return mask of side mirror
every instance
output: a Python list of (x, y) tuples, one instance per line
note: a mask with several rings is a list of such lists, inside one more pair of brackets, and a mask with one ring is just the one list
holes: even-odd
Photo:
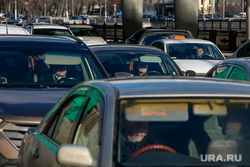
[(117, 78), (127, 78), (135, 76), (131, 73), (125, 72), (117, 72), (113, 75)]
[(60, 146), (56, 154), (56, 157), (57, 161), (60, 165), (67, 166), (94, 166), (95, 163), (88, 148), (86, 146), (80, 145), (66, 144), (64, 144)]
[(191, 70), (187, 70), (185, 73), (186, 75), (184, 76), (195, 76), (196, 75), (195, 71)]

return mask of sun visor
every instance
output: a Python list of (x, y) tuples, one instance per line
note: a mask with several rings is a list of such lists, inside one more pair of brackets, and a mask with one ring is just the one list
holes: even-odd
[(62, 64), (65, 65), (77, 65), (81, 63), (82, 62), (81, 55), (79, 54), (74, 54), (66, 55), (68, 54), (62, 55), (61, 51), (60, 53), (54, 52), (48, 52), (44, 54), (45, 60), (43, 61), (47, 64), (60, 65)]
[(129, 121), (187, 121), (188, 119), (188, 104), (186, 103), (168, 103), (154, 104), (156, 103), (146, 104), (147, 103), (139, 104), (138, 103), (131, 106), (129, 106), (124, 108), (125, 112), (125, 118)]

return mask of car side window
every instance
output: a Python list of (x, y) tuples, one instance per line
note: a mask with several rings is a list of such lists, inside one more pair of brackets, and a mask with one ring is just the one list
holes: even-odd
[(97, 158), (99, 154), (99, 142), (101, 134), (100, 135), (101, 129), (101, 123), (103, 110), (104, 106), (104, 102), (102, 94), (98, 91), (94, 89), (92, 90), (89, 96), (89, 101), (86, 108), (85, 108), (79, 125), (77, 129), (76, 134), (74, 138), (74, 144), (79, 144), (87, 146), (93, 158)]
[(250, 55), (250, 43), (247, 44), (242, 48), (238, 51), (237, 55), (238, 59), (240, 57), (249, 57)]
[(244, 71), (244, 70), (238, 67), (234, 67), (231, 72), (228, 78), (228, 79), (241, 80), (248, 80), (246, 79), (246, 75)]
[(231, 67), (229, 66), (221, 66), (217, 68), (213, 71), (212, 76), (212, 77), (217, 78), (226, 78), (229, 71)]
[(83, 108), (84, 104), (86, 104), (87, 98), (87, 97), (77, 95), (73, 95), (62, 107), (61, 110), (54, 120), (54, 121), (47, 134), (50, 137), (55, 141), (61, 144), (64, 144), (69, 143), (70, 136), (74, 126), (77, 122), (79, 115), (81, 112)]

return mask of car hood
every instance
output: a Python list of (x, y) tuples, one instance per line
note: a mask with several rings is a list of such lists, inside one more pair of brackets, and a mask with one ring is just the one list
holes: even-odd
[(174, 60), (178, 66), (179, 66), (182, 71), (192, 70), (196, 72), (196, 75), (203, 75), (209, 71), (214, 65), (221, 61), (222, 60), (191, 60), (184, 59), (180, 60)]
[(11, 89), (7, 88), (9, 89), (0, 89), (0, 118), (2, 118), (6, 121), (17, 122), (36, 121), (40, 122), (42, 119), (50, 110), (56, 103), (69, 89), (20, 89)]

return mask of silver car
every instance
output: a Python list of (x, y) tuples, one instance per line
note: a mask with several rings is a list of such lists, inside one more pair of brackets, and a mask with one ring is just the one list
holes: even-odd
[(19, 166), (91, 166), (105, 167), (158, 166), (170, 167), (177, 166), (201, 166), (250, 165), (249, 153), (250, 109), (250, 83), (241, 82), (241, 83), (210, 79), (163, 77), (143, 77), (141, 78), (96, 80), (79, 84), (70, 90), (52, 109), (44, 118), (37, 128), (30, 128), (24, 137), (18, 157)]

